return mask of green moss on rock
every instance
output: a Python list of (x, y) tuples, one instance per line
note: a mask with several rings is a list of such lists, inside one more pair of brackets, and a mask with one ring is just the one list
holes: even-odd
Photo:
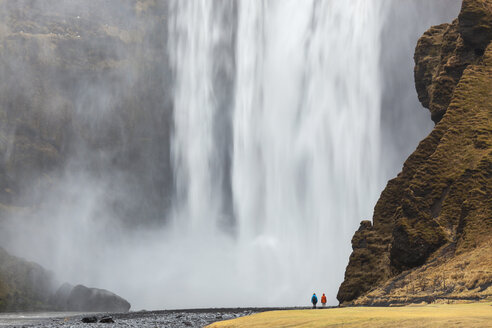
[(11, 311), (29, 311), (49, 309), (48, 298), (54, 287), (53, 274), (43, 268), (37, 264), (23, 260), (14, 256), (10, 256), (7, 252), (0, 248), (0, 312)]
[[(467, 252), (474, 252), (474, 259), (482, 258), (479, 252), (489, 252), (492, 236), (492, 73), (492, 53), (491, 36), (487, 27), (492, 21), (492, 2), (488, 0), (465, 0), (458, 20), (429, 29), (418, 42), (415, 54), (415, 71), (416, 87), (422, 104), (430, 109), (436, 127), (419, 145), (414, 153), (407, 159), (400, 174), (388, 183), (376, 205), (373, 218), (374, 226), (370, 229), (359, 229), (352, 240), (353, 252), (337, 297), (341, 303), (359, 298), (358, 303), (370, 302), (370, 298), (360, 298), (370, 290), (387, 283), (389, 287), (385, 287), (379, 296), (390, 295), (396, 286), (388, 282), (429, 263), (437, 250), (446, 249), (446, 259), (452, 260), (454, 256), (465, 256)], [(492, 284), (492, 267), (483, 267), (485, 280), (484, 286)], [(485, 45), (484, 50), (478, 52), (476, 47)], [(474, 295), (485, 296), (477, 291)], [(445, 261), (438, 265), (446, 265)]]

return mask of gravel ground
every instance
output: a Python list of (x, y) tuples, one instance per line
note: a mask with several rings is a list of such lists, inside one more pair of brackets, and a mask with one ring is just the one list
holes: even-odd
[[(288, 308), (250, 308), (216, 309), (199, 309), (152, 311), (146, 311), (123, 313), (115, 313), (111, 314), (105, 313), (90, 314), (72, 313), (42, 313), (20, 314), (0, 314), (0, 327), (55, 327), (59, 328), (78, 327), (96, 328), (103, 327), (150, 327), (154, 328), (159, 327), (185, 328), (192, 327), (203, 327), (211, 323), (218, 321), (231, 319), (260, 312), (275, 310), (284, 310)], [(81, 318), (95, 316), (99, 319), (106, 316), (111, 317), (115, 323), (83, 323)]]

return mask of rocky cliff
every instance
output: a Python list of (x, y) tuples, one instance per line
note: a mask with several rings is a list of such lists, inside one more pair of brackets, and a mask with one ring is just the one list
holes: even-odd
[(93, 312), (127, 312), (130, 308), (130, 303), (114, 293), (105, 290), (94, 288), (90, 288), (80, 285), (75, 286), (65, 283), (57, 289), (57, 284), (53, 274), (37, 264), (10, 255), (0, 247), (0, 312), (55, 310), (70, 311)]
[(432, 119), (436, 124), (435, 128), (418, 146), (416, 150), (406, 161), (401, 172), (397, 177), (389, 181), (374, 209), (373, 221), (363, 221), (352, 239), (353, 251), (337, 296), (340, 303), (367, 304), (407, 303), (443, 299), (479, 299), (492, 296), (492, 193), (492, 0), (464, 0), (458, 19), (450, 23), (432, 27), (419, 39), (415, 52), (415, 82), (419, 100), (430, 110)]
[[(29, 216), (36, 220), (44, 202), (52, 201), (53, 189), (66, 176), (68, 171), (89, 172), (96, 181), (101, 174), (122, 184), (111, 186), (101, 202), (107, 205), (106, 211), (123, 222), (145, 224), (161, 217), (166, 208), (167, 187), (171, 186), (165, 173), (169, 172), (168, 125), (171, 109), (166, 90), (170, 90), (164, 48), (166, 41), (162, 31), (166, 26), (166, 6), (154, 0), (114, 0), (99, 2), (44, 0), (0, 0), (0, 127), (0, 226), (6, 227), (7, 218), (12, 221), (21, 216)], [(0, 249), (0, 311), (57, 309), (72, 310), (109, 310), (114, 308), (101, 307), (107, 300), (107, 291), (76, 287), (66, 295), (66, 303), (49, 299), (56, 291), (51, 274), (38, 265), (12, 256)], [(125, 300), (117, 299), (120, 311), (130, 306)], [(142, 196), (143, 189), (148, 191)]]
[[(72, 164), (70, 171), (87, 172), (96, 177), (118, 175), (118, 181), (125, 185), (114, 186), (115, 192), (107, 195), (108, 209), (123, 221), (134, 223), (138, 212), (139, 224), (161, 218), (168, 204), (170, 180), (170, 165), (168, 144), (171, 115), (171, 103), (167, 93), (171, 90), (165, 49), (166, 5), (152, 0), (112, 0), (103, 2), (62, 2), (51, 0), (0, 0), (0, 149), (0, 212), (38, 206), (40, 202), (39, 194), (46, 195)], [(142, 189), (148, 190), (144, 198), (141, 194)], [(116, 190), (125, 190), (124, 196)]]
[(31, 310), (38, 310), (47, 309), (47, 305), (50, 293), (54, 286), (54, 279), (52, 274), (35, 263), (24, 261), (10, 255), (0, 248), (0, 311), (14, 311), (18, 309)]

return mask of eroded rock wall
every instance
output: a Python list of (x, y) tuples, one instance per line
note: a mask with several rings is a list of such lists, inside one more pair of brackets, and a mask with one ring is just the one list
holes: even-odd
[(38, 264), (10, 255), (0, 247), (0, 312), (31, 311), (68, 311), (91, 312), (127, 312), (131, 307), (130, 303), (121, 297), (107, 290), (87, 287), (82, 285), (73, 286), (67, 283), (57, 288), (57, 283), (53, 273), (47, 270)]
[[(484, 297), (491, 294), (492, 268), (490, 257), (492, 238), (492, 78), (491, 58), (492, 0), (464, 0), (459, 17), (451, 24), (444, 24), (430, 28), (418, 42), (415, 53), (415, 78), (418, 95), (423, 105), (429, 109), (436, 125), (433, 131), (419, 145), (416, 150), (405, 162), (401, 173), (388, 183), (375, 207), (372, 225), (365, 220), (352, 239), (353, 252), (337, 297), (341, 303), (353, 301), (360, 304), (371, 304), (417, 300), (423, 297)], [(412, 283), (411, 273), (420, 270), (418, 278), (425, 281), (416, 294), (414, 284), (408, 296), (401, 292)], [(430, 288), (425, 276), (436, 278), (436, 267), (444, 271), (444, 284)], [(452, 278), (452, 263), (461, 266), (465, 265), (473, 274), (465, 274), (460, 278)], [(469, 281), (479, 279), (479, 284)]]

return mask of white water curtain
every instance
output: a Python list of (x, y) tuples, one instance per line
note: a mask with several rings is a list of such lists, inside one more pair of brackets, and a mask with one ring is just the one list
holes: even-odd
[[(350, 252), (350, 238), (359, 221), (371, 215), (379, 187), (380, 115), (380, 90), (379, 62), (381, 18), (381, 2), (362, 0), (320, 0), (219, 1), (205, 0), (189, 1), (175, 0), (171, 5), (170, 54), (175, 76), (175, 125), (173, 149), (177, 192), (174, 229), (181, 237), (200, 241), (201, 256), (215, 257), (214, 250), (221, 249), (221, 260), (216, 265), (228, 267), (223, 270), (210, 269), (223, 277), (212, 283), (226, 284), (241, 305), (298, 305), (314, 291), (327, 293), (332, 305)], [(233, 137), (229, 141), (231, 164), (230, 172), (222, 172), (214, 132), (216, 115), (226, 115), (221, 109), (218, 70), (229, 62), (223, 59), (224, 44), (230, 44), (234, 67), (225, 69), (234, 85), (234, 101), (226, 105)], [(222, 229), (224, 195), (223, 174), (230, 174), (233, 209), (231, 223), (233, 232)], [(191, 275), (188, 282), (198, 287), (199, 276)], [(236, 20), (223, 20), (224, 15), (237, 15)], [(185, 259), (193, 262), (194, 254), (186, 254)]]

